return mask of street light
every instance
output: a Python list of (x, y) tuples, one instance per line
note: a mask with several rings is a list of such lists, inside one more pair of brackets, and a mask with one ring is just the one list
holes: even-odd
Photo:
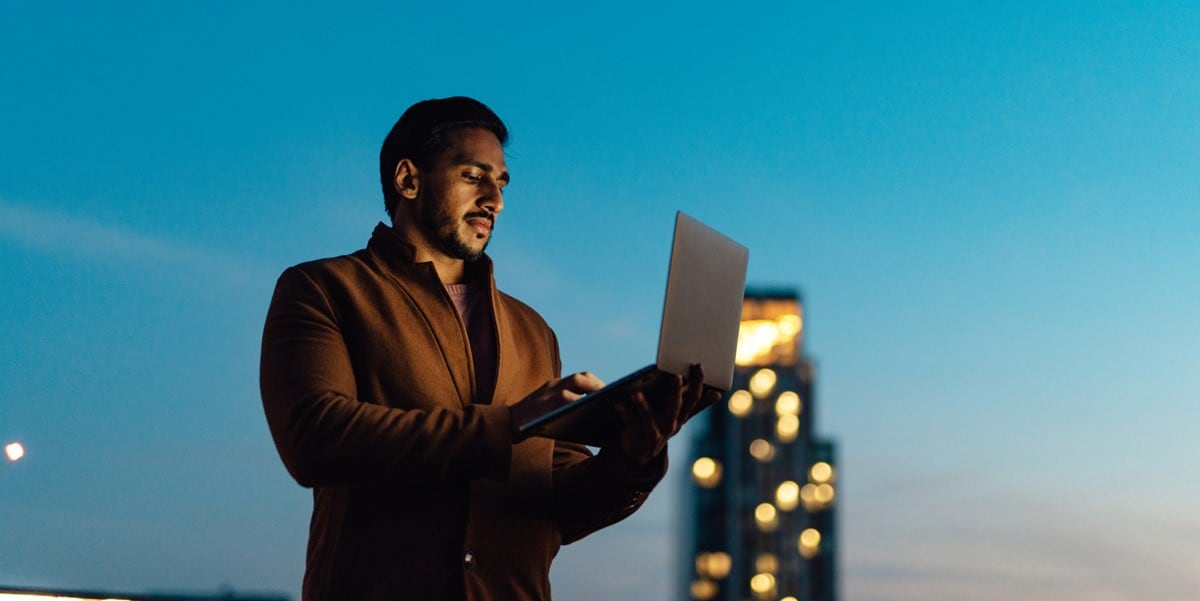
[(5, 445), (5, 453), (10, 462), (15, 462), (23, 458), (25, 454), (25, 450), (22, 444), (18, 442), (13, 442)]

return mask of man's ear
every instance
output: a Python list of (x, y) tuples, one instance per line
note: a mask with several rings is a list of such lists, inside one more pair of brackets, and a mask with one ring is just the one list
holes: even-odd
[(412, 200), (417, 198), (420, 184), (419, 171), (415, 164), (409, 159), (401, 159), (397, 164), (393, 181), (396, 192), (402, 198)]

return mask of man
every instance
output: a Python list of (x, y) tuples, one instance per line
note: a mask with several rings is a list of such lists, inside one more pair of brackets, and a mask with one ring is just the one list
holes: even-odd
[(716, 399), (703, 395), (699, 368), (650, 399), (635, 394), (619, 409), (625, 424), (619, 442), (593, 456), (585, 447), (541, 438), (515, 441), (514, 426), (603, 386), (586, 371), (562, 379), (556, 337), (536, 311), (496, 289), (485, 249), (504, 205), (506, 127), (490, 109), (473, 99), (457, 97), (420, 102), (405, 111), (385, 140), (380, 155), (381, 184), (392, 227), (379, 224), (363, 251), (290, 267), (280, 277), (265, 321), (261, 363), (261, 389), (267, 420), (284, 465), (301, 485), (313, 488), (314, 502), (303, 596), (307, 601), (396, 599), (549, 600), (549, 567), (559, 547), (626, 517), (639, 507), (666, 471), (666, 441), (695, 409)]

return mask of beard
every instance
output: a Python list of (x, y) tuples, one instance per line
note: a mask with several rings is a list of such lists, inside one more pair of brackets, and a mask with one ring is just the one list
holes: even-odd
[(467, 244), (460, 231), (461, 222), (473, 217), (483, 217), (489, 219), (494, 226), (494, 217), (486, 211), (464, 215), (461, 220), (455, 218), (444, 204), (427, 202), (422, 204), (421, 215), (421, 221), (427, 232), (431, 233), (433, 242), (439, 246), (441, 250), (449, 255), (469, 263), (477, 261), (484, 253), (491, 238), (490, 233), (481, 248), (477, 251)]

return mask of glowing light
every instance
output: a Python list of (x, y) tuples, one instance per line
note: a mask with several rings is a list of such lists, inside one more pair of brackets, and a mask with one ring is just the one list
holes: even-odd
[(69, 596), (62, 596), (50, 594), (36, 594), (0, 593), (0, 601), (129, 601), (128, 599), (118, 598), (108, 598), (104, 599), (90, 598), (84, 598)]
[[(824, 508), (825, 504), (833, 500), (833, 495), (832, 486), (827, 484), (818, 485), (810, 483), (806, 483), (800, 490), (800, 498), (805, 508), (809, 511), (816, 511)], [(820, 486), (826, 486), (830, 488), (822, 492)]]
[(815, 500), (819, 503), (823, 505), (829, 504), (833, 501), (835, 494), (833, 486), (827, 483), (823, 483), (818, 485), (817, 486), (815, 492)]
[(815, 483), (831, 482), (835, 474), (832, 467), (829, 463), (821, 461), (812, 465), (809, 472), (810, 480)]
[(798, 539), (798, 547), (802, 556), (806, 558), (810, 558), (814, 556), (818, 553), (821, 540), (821, 535), (819, 531), (813, 528), (808, 528), (801, 533)]
[(779, 332), (784, 336), (794, 336), (800, 332), (802, 326), (802, 322), (800, 316), (795, 314), (790, 314), (786, 315), (782, 315), (777, 318), (778, 328)]
[(789, 414), (785, 414), (778, 417), (776, 432), (778, 438), (781, 442), (788, 443), (795, 441), (798, 435), (800, 422), (797, 416)]
[(758, 398), (763, 398), (771, 392), (777, 381), (777, 375), (772, 369), (764, 368), (757, 371), (751, 378), (749, 382), (750, 391)]
[(787, 596), (782, 598), (778, 601), (798, 601), (797, 597), (791, 596)]
[(732, 566), (732, 558), (728, 553), (721, 551), (714, 552), (705, 552), (701, 553), (697, 556), (695, 564), (697, 573), (701, 576), (715, 580), (719, 580), (727, 577), (731, 570)]
[(777, 525), (777, 512), (775, 507), (769, 503), (761, 503), (755, 509), (754, 516), (759, 529), (765, 532), (773, 531)]
[(693, 581), (690, 586), (690, 593), (693, 599), (700, 601), (708, 601), (716, 597), (719, 588), (717, 584), (711, 581), (702, 579)]
[(694, 462), (692, 468), (692, 473), (694, 481), (700, 486), (704, 488), (713, 488), (720, 484), (722, 473), (722, 467), (720, 463), (713, 459), (708, 457), (701, 457)]
[(755, 439), (749, 446), (749, 452), (752, 457), (762, 462), (768, 462), (774, 457), (775, 453), (774, 447), (767, 441), (763, 439)]
[(777, 487), (775, 498), (779, 509), (785, 511), (790, 511), (796, 508), (799, 500), (800, 488), (796, 482), (792, 481), (785, 481)]
[(762, 553), (756, 558), (755, 565), (756, 572), (763, 573), (776, 574), (778, 571), (778, 561), (775, 555), (768, 553)]
[(801, 409), (801, 403), (799, 395), (792, 391), (783, 391), (776, 400), (775, 410), (778, 415), (796, 415), (800, 413)]
[(799, 339), (803, 326), (803, 321), (799, 313), (800, 308), (794, 299), (780, 303), (770, 302), (764, 304), (748, 299), (743, 306), (743, 319), (740, 324), (738, 341), (735, 356), (735, 363), (740, 366), (780, 364), (789, 364), (794, 363)]
[(728, 402), (730, 412), (734, 415), (740, 417), (746, 416), (752, 408), (753, 404), (753, 399), (750, 393), (745, 390), (738, 390), (731, 395)]
[(753, 592), (762, 597), (773, 593), (776, 585), (774, 575), (766, 573), (758, 573), (751, 578), (750, 583), (750, 587)]
[(22, 444), (18, 442), (14, 442), (5, 446), (5, 453), (10, 461), (15, 462), (21, 459), (25, 456), (25, 450)]
[(768, 358), (770, 354), (780, 337), (779, 329), (775, 322), (766, 320), (751, 320), (740, 322), (739, 333), (735, 355), (735, 364), (743, 366), (750, 365)]

